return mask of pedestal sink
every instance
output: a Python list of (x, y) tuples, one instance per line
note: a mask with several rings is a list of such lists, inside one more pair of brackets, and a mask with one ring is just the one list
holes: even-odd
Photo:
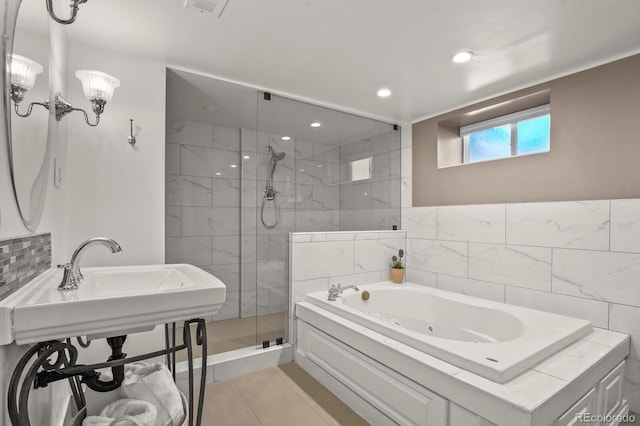
[(62, 291), (57, 288), (62, 278), (62, 270), (51, 270), (44, 273), (4, 301), (0, 307), (0, 318), (5, 318), (0, 331), (0, 345), (14, 341), (19, 344), (32, 343), (77, 336), (102, 337), (128, 334), (153, 328), (155, 325), (212, 315), (216, 313), (225, 300), (226, 287), (219, 279), (197, 267), (185, 264), (82, 268), (84, 278), (77, 289)]

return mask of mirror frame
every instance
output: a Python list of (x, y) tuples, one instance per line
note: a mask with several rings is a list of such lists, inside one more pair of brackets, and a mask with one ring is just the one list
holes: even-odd
[(11, 87), (10, 64), (8, 60), (13, 51), (16, 27), (20, 8), (22, 0), (6, 0), (2, 11), (3, 15), (1, 21), (4, 25), (1, 50), (3, 65), (2, 80), (3, 100), (0, 104), (0, 113), (3, 117), (0, 119), (1, 133), (6, 142), (7, 152), (12, 189), (19, 215), (25, 227), (31, 232), (35, 232), (41, 220), (43, 215), (49, 177), (51, 150), (50, 130), (51, 114), (49, 114), (49, 121), (47, 132), (46, 146), (41, 166), (38, 173), (33, 182), (29, 196), (32, 198), (27, 212), (25, 206), (21, 206), (16, 181), (16, 170), (19, 165), (15, 165), (11, 124), (12, 116), (12, 102), (10, 98)]

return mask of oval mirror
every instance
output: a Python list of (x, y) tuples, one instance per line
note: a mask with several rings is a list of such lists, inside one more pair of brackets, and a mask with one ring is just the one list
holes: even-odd
[[(5, 2), (6, 6), (5, 27), (6, 35), (3, 55), (5, 79), (4, 94), (5, 120), (10, 173), (15, 197), (20, 215), (25, 227), (31, 231), (35, 231), (42, 217), (47, 192), (51, 143), (48, 136), (49, 111), (41, 105), (34, 105), (29, 115), (25, 117), (19, 116), (28, 114), (31, 102), (45, 102), (49, 97), (49, 62), (48, 17), (45, 6), (38, 1), (24, 2), (14, 0)], [(16, 71), (29, 60), (34, 61), (33, 70), (38, 72), (32, 88), (28, 78), (23, 80), (18, 84), (26, 86), (27, 90), (23, 94), (23, 99), (17, 103), (12, 99), (20, 99), (16, 92)]]

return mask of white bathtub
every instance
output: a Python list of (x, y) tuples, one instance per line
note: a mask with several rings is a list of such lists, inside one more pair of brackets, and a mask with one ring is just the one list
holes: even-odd
[[(327, 301), (327, 291), (309, 294), (305, 300), (310, 303), (452, 364), (498, 383), (504, 383), (576, 340), (592, 331), (591, 323), (587, 321), (486, 300), (408, 283), (399, 285), (383, 282), (358, 286), (361, 291), (347, 290), (334, 301)], [(363, 300), (362, 295), (366, 290), (369, 294), (369, 300)]]

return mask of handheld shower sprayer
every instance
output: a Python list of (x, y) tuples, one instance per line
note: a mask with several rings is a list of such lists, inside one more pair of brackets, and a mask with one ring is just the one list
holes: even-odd
[[(263, 193), (263, 197), (261, 209), (261, 221), (264, 226), (269, 229), (272, 229), (276, 227), (279, 221), (279, 209), (275, 201), (276, 195), (278, 193), (273, 184), (274, 175), (278, 162), (283, 160), (286, 156), (286, 153), (282, 152), (275, 152), (271, 145), (267, 145), (267, 151), (271, 153), (271, 157), (269, 161), (267, 179), (266, 185)], [(271, 225), (266, 223), (264, 216), (265, 205), (266, 201), (273, 202), (275, 210), (275, 222)]]

